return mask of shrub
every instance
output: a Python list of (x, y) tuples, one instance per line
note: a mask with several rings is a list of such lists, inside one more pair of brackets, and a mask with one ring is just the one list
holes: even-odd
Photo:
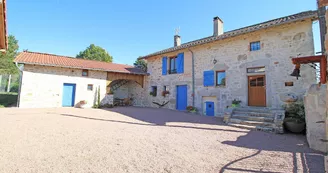
[(197, 112), (197, 108), (192, 106), (187, 106), (187, 111), (190, 112)]
[(5, 107), (12, 106), (16, 106), (17, 102), (18, 94), (16, 93), (9, 93), (5, 92), (7, 93), (0, 93), (0, 105), (3, 105)]
[(288, 118), (294, 120), (297, 122), (305, 122), (305, 112), (304, 103), (302, 101), (298, 101), (296, 102), (290, 103), (283, 106), (284, 110), (285, 108), (286, 118)]

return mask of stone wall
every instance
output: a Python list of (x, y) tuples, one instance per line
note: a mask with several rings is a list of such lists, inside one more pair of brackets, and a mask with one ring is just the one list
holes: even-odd
[[(302, 65), (301, 70), (302, 77), (297, 80), (289, 75), (294, 70), (294, 66), (291, 61), (291, 57), (314, 55), (314, 45), (311, 20), (282, 25), (267, 29), (219, 41), (209, 44), (202, 45), (190, 48), (194, 52), (195, 62), (195, 106), (203, 113), (203, 97), (215, 97), (217, 100), (216, 115), (222, 115), (226, 107), (231, 105), (232, 99), (240, 99), (243, 105), (248, 105), (248, 81), (246, 69), (253, 67), (265, 67), (266, 83), (266, 105), (269, 107), (280, 108), (283, 103), (280, 99), (280, 95), (287, 93), (291, 93), (301, 98), (303, 96), (310, 84), (315, 83), (315, 71), (307, 65)], [(148, 58), (148, 71), (151, 75), (145, 78), (145, 93), (151, 92), (151, 86), (158, 86), (158, 97), (147, 96), (145, 100), (145, 106), (157, 107), (151, 102), (155, 101), (157, 102), (170, 101), (166, 108), (176, 109), (176, 85), (188, 85), (188, 105), (192, 105), (192, 53), (187, 49), (182, 50)], [(174, 74), (162, 75), (162, 56), (174, 56), (181, 52), (184, 52), (184, 74)], [(226, 87), (203, 87), (203, 71), (212, 70), (218, 71), (221, 70), (226, 70)], [(254, 41), (261, 41), (261, 50), (257, 51), (249, 51), (249, 44)], [(162, 97), (160, 93), (162, 92), (164, 86), (168, 86), (170, 93), (168, 97)], [(293, 86), (286, 87), (284, 82), (293, 82)]]
[[(61, 68), (57, 67), (52, 67), (33, 65), (24, 65), (24, 69), (23, 73), (21, 94), (20, 95), (20, 101), (19, 106), (22, 108), (31, 108), (54, 107), (62, 107), (62, 103), (63, 83), (72, 83), (76, 84), (75, 104), (82, 100), (87, 100), (88, 104), (87, 103), (86, 107), (92, 107), (96, 100), (97, 95), (96, 90), (100, 86), (100, 92), (101, 100), (105, 97), (106, 91), (106, 84), (107, 72), (95, 71), (89, 70), (89, 73), (87, 77), (82, 77), (82, 70), (78, 69)], [(87, 90), (87, 84), (93, 84), (93, 91)]]
[(306, 94), (304, 98), (305, 109), (306, 115), (307, 136), (307, 140), (311, 148), (320, 151), (324, 152), (328, 152), (327, 149), (326, 143), (321, 140), (326, 140), (326, 129), (327, 124), (325, 123), (327, 118), (326, 116), (327, 112), (326, 101), (326, 93), (327, 87), (326, 85), (322, 85), (320, 86), (316, 84), (313, 84), (309, 89)]

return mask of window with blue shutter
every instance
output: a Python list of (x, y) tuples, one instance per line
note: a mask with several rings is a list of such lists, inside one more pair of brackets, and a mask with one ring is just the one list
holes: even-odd
[(167, 57), (163, 57), (162, 60), (162, 75), (167, 75)]
[(177, 57), (177, 62), (176, 60), (177, 66), (177, 73), (184, 73), (184, 53), (179, 53)]
[(204, 86), (214, 86), (214, 71), (204, 71), (203, 74), (203, 82)]

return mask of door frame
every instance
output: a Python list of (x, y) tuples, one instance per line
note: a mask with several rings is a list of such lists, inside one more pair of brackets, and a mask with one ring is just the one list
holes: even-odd
[(253, 106), (256, 107), (267, 107), (267, 88), (266, 90), (267, 82), (266, 77), (268, 77), (264, 74), (256, 74), (252, 75), (248, 75), (247, 78), (247, 89), (248, 93), (247, 95), (248, 99), (247, 100), (248, 102), (248, 106), (252, 106), (254, 105), (250, 105), (250, 78), (253, 77), (263, 77), (264, 79), (264, 105), (262, 106)]
[[(76, 91), (76, 84), (74, 83), (63, 83), (62, 87), (63, 85), (62, 100), (62, 107), (74, 107), (75, 103)], [(73, 86), (72, 101), (72, 105), (70, 106), (64, 106), (63, 104), (64, 98), (63, 100), (64, 94), (64, 89), (65, 85), (72, 86)]]

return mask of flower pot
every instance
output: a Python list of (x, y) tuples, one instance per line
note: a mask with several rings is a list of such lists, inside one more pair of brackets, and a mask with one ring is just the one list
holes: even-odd
[(305, 122), (298, 122), (294, 119), (290, 118), (286, 118), (284, 124), (285, 122), (285, 126), (287, 129), (288, 130), (294, 133), (301, 133), (305, 128)]
[(231, 106), (234, 108), (239, 107), (239, 104), (232, 104)]

